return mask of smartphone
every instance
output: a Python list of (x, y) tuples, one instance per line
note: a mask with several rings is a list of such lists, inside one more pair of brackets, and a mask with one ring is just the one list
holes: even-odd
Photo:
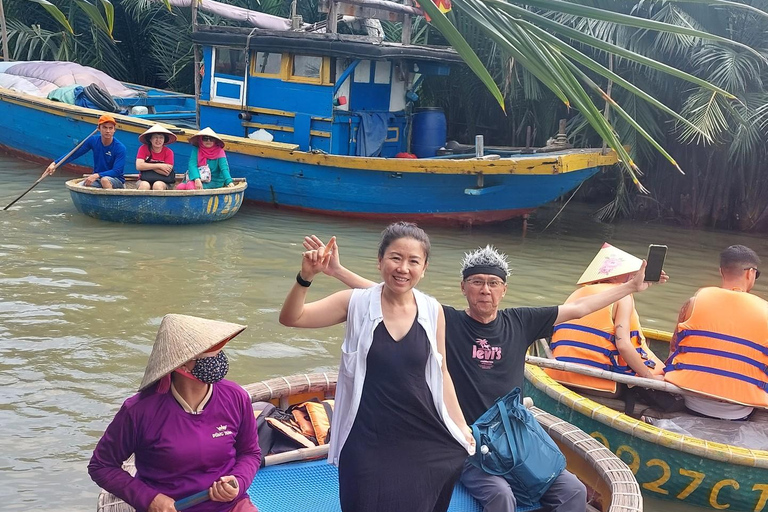
[(647, 259), (646, 257), (647, 265), (645, 271), (645, 281), (652, 282), (658, 282), (660, 279), (667, 251), (667, 245), (662, 245), (650, 244), (648, 250)]

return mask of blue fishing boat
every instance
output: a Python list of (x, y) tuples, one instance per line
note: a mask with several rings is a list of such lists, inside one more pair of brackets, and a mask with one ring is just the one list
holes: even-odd
[[(260, 512), (294, 512), (298, 511), (327, 512), (341, 512), (339, 499), (338, 470), (327, 462), (328, 444), (265, 456), (262, 466), (247, 492)], [(567, 460), (567, 468), (587, 486), (589, 498), (588, 512), (643, 512), (643, 501), (639, 486), (628, 466), (601, 444), (576, 427), (535, 407), (530, 407), (531, 412), (562, 450)], [(335, 395), (337, 374), (317, 373), (275, 378), (244, 386), (254, 402), (270, 402), (284, 409), (307, 400), (325, 400)], [(456, 484), (448, 512), (481, 512), (482, 508), (461, 483)], [(133, 508), (112, 494), (102, 490), (98, 499), (97, 512), (134, 512)], [(197, 495), (177, 501), (175, 505), (197, 503), (206, 498), (206, 491)], [(122, 467), (133, 475), (136, 470), (131, 457)], [(520, 512), (529, 512), (538, 508), (517, 507)]]
[[(454, 50), (384, 41), (381, 36), (315, 32), (303, 25), (297, 30), (256, 29), (201, 26), (193, 38), (202, 50), (201, 83), (198, 97), (118, 82), (121, 89), (110, 93), (119, 110), (116, 137), (127, 146), (127, 172), (132, 172), (132, 158), (139, 146), (137, 136), (158, 121), (179, 137), (173, 147), (177, 162), (186, 162), (189, 156), (188, 139), (201, 127), (210, 127), (223, 137), (233, 177), (247, 178), (246, 199), (279, 207), (347, 217), (455, 222), (468, 224), (494, 222), (524, 215), (568, 192), (606, 166), (616, 163), (616, 153), (593, 149), (572, 149), (563, 135), (545, 151), (525, 148), (485, 148), (479, 142), (462, 154), (446, 154), (446, 118), (440, 109), (415, 108), (419, 84), (431, 76), (448, 76), (452, 66), (463, 65)], [(103, 111), (87, 102), (72, 104), (34, 95), (23, 87), (12, 89), (0, 79), (0, 150), (47, 161), (64, 154), (90, 133)], [(11, 63), (3, 73), (11, 73), (24, 63)]]
[(236, 178), (234, 187), (202, 190), (173, 190), (153, 191), (136, 189), (136, 178), (127, 177), (125, 189), (102, 189), (82, 185), (83, 178), (72, 179), (66, 182), (72, 201), (79, 212), (98, 219), (107, 221), (134, 224), (164, 224), (173, 225), (206, 223), (225, 220), (235, 215), (242, 204), (247, 186), (246, 180)]

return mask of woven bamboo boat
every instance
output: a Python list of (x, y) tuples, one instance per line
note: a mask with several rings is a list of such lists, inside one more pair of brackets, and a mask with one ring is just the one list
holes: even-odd
[(66, 182), (73, 203), (78, 211), (86, 215), (105, 221), (134, 224), (159, 224), (174, 225), (207, 223), (229, 219), (237, 213), (243, 201), (247, 184), (245, 179), (234, 179), (235, 187), (198, 190), (181, 190), (145, 191), (136, 189), (136, 176), (126, 176), (125, 189), (103, 189), (81, 185), (83, 178), (77, 178)]
[[(583, 430), (599, 441), (628, 464), (645, 493), (657, 498), (709, 509), (727, 509), (734, 512), (763, 512), (768, 501), (768, 451), (748, 449), (678, 434), (635, 419), (618, 411), (623, 409), (623, 401), (587, 397), (563, 386), (549, 377), (541, 368), (528, 364), (525, 371), (526, 383), (526, 395), (532, 397), (537, 406)], [(643, 330), (648, 342), (669, 342), (671, 334), (663, 331)], [(768, 415), (762, 410), (749, 421), (768, 422)]]
[[(266, 456), (265, 467), (261, 468), (248, 491), (251, 499), (261, 512), (293, 512), (304, 510), (315, 512), (340, 512), (337, 469), (325, 461), (328, 445)], [(597, 441), (572, 425), (533, 406), (531, 411), (539, 422), (558, 444), (566, 457), (569, 470), (578, 476), (590, 491), (590, 510), (608, 512), (642, 512), (643, 502), (639, 486), (627, 465)], [(282, 408), (311, 399), (324, 399), (334, 397), (337, 373), (321, 373), (275, 378), (244, 386), (254, 401), (269, 401)], [(481, 507), (459, 483), (454, 492), (449, 512), (481, 512)], [(98, 498), (98, 512), (133, 512), (132, 507), (103, 490)], [(130, 461), (123, 467), (134, 474), (135, 468)]]

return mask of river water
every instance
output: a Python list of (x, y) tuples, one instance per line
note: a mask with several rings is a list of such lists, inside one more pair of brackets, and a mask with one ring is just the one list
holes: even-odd
[[(332, 370), (337, 366), (342, 327), (298, 331), (278, 325), (278, 311), (299, 267), (302, 236), (313, 233), (324, 239), (337, 234), (343, 264), (376, 280), (376, 247), (383, 224), (313, 216), (245, 205), (234, 219), (215, 224), (183, 227), (118, 225), (102, 222), (77, 213), (63, 184), (68, 176), (58, 174), (47, 179), (9, 211), (0, 212), (0, 442), (0, 508), (5, 511), (39, 510), (76, 511), (95, 509), (98, 489), (87, 476), (86, 464), (99, 437), (123, 400), (137, 389), (162, 315), (172, 311), (247, 324), (249, 328), (228, 346), (231, 378), (243, 384), (290, 373)], [(509, 254), (514, 268), (504, 306), (561, 304), (604, 240), (642, 257), (650, 242), (669, 245), (666, 269), (672, 281), (636, 296), (644, 326), (672, 330), (679, 306), (701, 286), (718, 284), (717, 253), (730, 244), (746, 244), (768, 259), (768, 240), (729, 232), (693, 231), (674, 227), (633, 223), (601, 224), (591, 220), (589, 207), (576, 205), (568, 207), (547, 230), (543, 229), (559, 208), (544, 207), (532, 221), (524, 239), (518, 222), (479, 228), (427, 228), (433, 243), (431, 263), (420, 288), (449, 304), (462, 306), (458, 270), (463, 251), (491, 242)], [(31, 185), (42, 170), (42, 166), (0, 156), (0, 207), (5, 205)], [(312, 286), (309, 298), (319, 298), (342, 287), (331, 279), (321, 275)], [(755, 293), (768, 297), (766, 282), (758, 282)], [(669, 510), (669, 505), (653, 502), (647, 510)]]

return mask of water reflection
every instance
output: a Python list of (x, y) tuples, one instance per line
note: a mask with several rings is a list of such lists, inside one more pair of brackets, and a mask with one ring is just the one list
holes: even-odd
[[(41, 184), (9, 211), (0, 213), (0, 423), (5, 430), (0, 442), (0, 499), (6, 511), (48, 508), (55, 503), (56, 510), (81, 510), (94, 508), (97, 489), (88, 478), (84, 468), (96, 442), (121, 402), (137, 388), (161, 317), (171, 311), (244, 323), (250, 327), (227, 348), (232, 361), (231, 378), (243, 383), (284, 374), (333, 369), (337, 364), (343, 327), (311, 331), (282, 328), (276, 320), (280, 305), (299, 267), (302, 236), (312, 232), (325, 239), (337, 234), (343, 263), (368, 277), (377, 278), (375, 250), (382, 224), (295, 214), (246, 205), (236, 217), (220, 224), (175, 227), (118, 225), (101, 222), (76, 213), (63, 184), (68, 176), (53, 176)], [(544, 232), (540, 232), (558, 208), (543, 210), (522, 239), (518, 223), (471, 229), (429, 228), (434, 250), (422, 289), (447, 303), (462, 306), (458, 269), (464, 251), (491, 242), (510, 255), (514, 271), (504, 305), (548, 305), (562, 302), (574, 288), (574, 284), (605, 239), (641, 257), (651, 242), (669, 245), (666, 269), (673, 281), (636, 297), (644, 325), (671, 330), (680, 305), (701, 286), (718, 284), (717, 257), (723, 246), (744, 242), (768, 259), (768, 242), (758, 237), (639, 224), (604, 225), (590, 220), (588, 207), (570, 207)], [(40, 166), (0, 157), (0, 171), (4, 185), (0, 202), (4, 206), (29, 186), (41, 171)], [(309, 298), (323, 296), (342, 287), (329, 278), (317, 277)], [(756, 294), (766, 297), (765, 283), (758, 282)]]

